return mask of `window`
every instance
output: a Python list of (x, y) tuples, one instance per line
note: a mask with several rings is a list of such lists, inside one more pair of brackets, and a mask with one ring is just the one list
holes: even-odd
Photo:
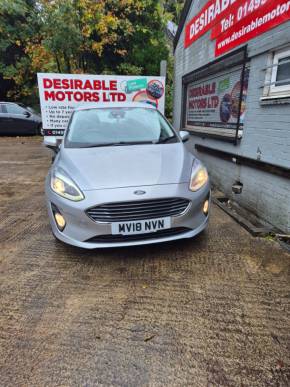
[(181, 127), (200, 137), (210, 137), (225, 141), (231, 142), (236, 144), (239, 139), (242, 138), (244, 121), (246, 116), (248, 85), (250, 70), (250, 63), (247, 56), (247, 47), (243, 47), (202, 67), (190, 73), (183, 76), (182, 118)]
[(22, 114), (22, 116), (25, 112), (25, 109), (24, 109), (16, 104), (6, 104), (5, 106), (8, 114), (20, 114), (18, 115)]
[(273, 54), (270, 54), (267, 67), (266, 76), (266, 80), (262, 99), (281, 98), (290, 96), (290, 51), (289, 46), (288, 48), (277, 52)]
[(277, 72), (276, 79), (276, 87), (281, 87), (283, 86), (290, 85), (290, 54), (289, 57), (287, 57), (279, 59)]
[[(249, 69), (246, 69), (243, 82), (241, 82), (242, 71), (242, 67), (238, 66), (230, 70), (220, 72), (212, 76), (198, 80), (192, 83), (187, 85), (187, 99), (185, 123), (187, 129), (198, 127), (213, 128), (225, 129), (229, 134), (231, 129), (235, 134), (239, 122), (239, 129), (242, 129), (246, 108), (246, 102), (248, 85)], [(241, 92), (242, 83), (243, 83), (242, 102), (241, 99)]]

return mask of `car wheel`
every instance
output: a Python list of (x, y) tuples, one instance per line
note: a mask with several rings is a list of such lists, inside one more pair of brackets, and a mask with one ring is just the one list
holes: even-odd
[(42, 124), (39, 124), (36, 130), (36, 135), (42, 136), (43, 135)]

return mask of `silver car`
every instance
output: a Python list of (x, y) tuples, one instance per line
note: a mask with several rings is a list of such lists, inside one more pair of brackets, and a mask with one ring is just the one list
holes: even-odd
[[(61, 144), (57, 149), (57, 155), (46, 179), (46, 197), (49, 217), (53, 233), (59, 240), (72, 245), (88, 249), (149, 244), (194, 237), (207, 227), (210, 203), (210, 185), (206, 168), (187, 149), (184, 143), (190, 137), (187, 132), (177, 133), (165, 118), (155, 107), (140, 103), (124, 103), (107, 105), (89, 105), (78, 108), (73, 113)], [(49, 147), (57, 146), (56, 141), (48, 139), (45, 143)]]

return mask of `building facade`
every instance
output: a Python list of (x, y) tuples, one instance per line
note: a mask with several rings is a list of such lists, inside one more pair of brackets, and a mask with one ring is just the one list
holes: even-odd
[[(189, 145), (208, 168), (213, 183), (228, 197), (253, 214), (257, 215), (264, 223), (269, 224), (284, 233), (290, 234), (290, 1), (284, 0), (191, 0), (186, 2), (175, 41), (175, 71), (174, 126), (178, 129), (188, 130), (191, 134)], [(233, 187), (241, 187), (238, 194), (233, 192)]]

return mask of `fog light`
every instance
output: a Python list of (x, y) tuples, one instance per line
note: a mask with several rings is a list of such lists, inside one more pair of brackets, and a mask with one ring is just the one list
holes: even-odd
[(64, 218), (60, 213), (56, 212), (55, 214), (54, 212), (54, 217), (58, 228), (59, 228), (60, 231), (63, 231), (65, 227), (66, 223), (65, 219)]
[(204, 202), (203, 211), (205, 215), (208, 215), (209, 209), (209, 200), (207, 200)]

